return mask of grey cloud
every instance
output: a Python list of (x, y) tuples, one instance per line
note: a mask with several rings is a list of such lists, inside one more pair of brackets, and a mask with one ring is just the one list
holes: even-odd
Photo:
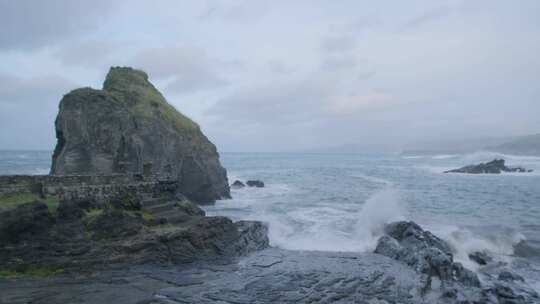
[(125, 44), (116, 42), (96, 41), (86, 41), (79, 43), (65, 46), (55, 51), (54, 54), (64, 65), (81, 66), (91, 68), (97, 68), (102, 69), (114, 65), (119, 65), (118, 58), (115, 56), (116, 52), (125, 50)]
[(191, 92), (220, 87), (228, 84), (228, 82), (224, 77), (220, 75), (219, 71), (226, 68), (229, 63), (214, 59), (207, 55), (205, 51), (201, 49), (192, 47), (174, 47), (170, 48), (154, 48), (144, 50), (138, 53), (132, 61), (135, 66), (143, 69), (150, 73), (151, 76), (157, 78), (173, 78), (166, 89), (176, 92)]
[(72, 83), (59, 76), (36, 77), (29, 79), (22, 79), (9, 75), (2, 74), (0, 77), (0, 149), (52, 149), (55, 138), (54, 127), (54, 119), (56, 115), (59, 101), (68, 90), (74, 87)]
[(36, 77), (29, 79), (23, 79), (10, 75), (4, 74), (0, 74), (0, 106), (8, 104), (16, 105), (33, 104), (36, 100), (40, 100), (37, 105), (40, 103), (49, 103), (54, 99), (57, 103), (62, 95), (69, 89), (74, 87), (72, 83), (64, 78), (55, 75)]
[(403, 26), (404, 29), (409, 29), (417, 27), (422, 26), (429, 23), (443, 18), (451, 14), (455, 10), (451, 7), (445, 6), (440, 6), (428, 10), (406, 22)]
[(319, 81), (307, 80), (300, 81), (287, 81), (262, 85), (241, 89), (234, 92), (230, 95), (218, 101), (215, 106), (211, 107), (206, 113), (216, 117), (222, 122), (231, 124), (244, 123), (257, 125), (292, 124), (302, 123), (307, 120), (313, 120), (321, 113), (323, 100), (328, 95), (327, 86)]
[(2, 31), (0, 31), (0, 49), (30, 49), (50, 45), (69, 38), (73, 38), (96, 29), (111, 9), (114, 1), (99, 0), (89, 1), (54, 0), (39, 1), (23, 0), (0, 0), (0, 20), (2, 20)]

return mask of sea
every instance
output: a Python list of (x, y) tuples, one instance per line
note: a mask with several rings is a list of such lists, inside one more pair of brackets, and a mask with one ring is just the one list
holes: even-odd
[[(221, 153), (221, 160), (228, 173), (229, 182), (257, 179), (265, 183), (265, 188), (251, 188), (231, 189), (232, 199), (218, 201), (212, 206), (203, 206), (208, 215), (227, 216), (235, 220), (259, 220), (268, 224), (270, 245), (290, 250), (309, 250), (355, 252), (373, 251), (386, 223), (398, 220), (412, 220), (447, 241), (455, 250), (455, 259), (474, 271), (482, 270), (467, 257), (471, 252), (486, 251), (503, 267), (508, 268), (524, 277), (533, 288), (540, 292), (540, 157), (507, 155), (491, 152), (477, 152), (470, 154), (429, 155), (406, 156), (392, 155), (269, 153)], [(50, 168), (52, 151), (0, 151), (0, 175), (13, 174), (47, 174)], [(447, 170), (495, 159), (504, 158), (508, 166), (520, 166), (535, 171), (528, 173), (514, 173), (469, 175), (465, 174), (443, 174)]]

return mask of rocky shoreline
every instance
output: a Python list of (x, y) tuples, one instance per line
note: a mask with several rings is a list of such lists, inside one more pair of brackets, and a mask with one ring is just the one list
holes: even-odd
[[(521, 277), (502, 268), (492, 267), (478, 274), (467, 269), (453, 260), (452, 248), (445, 242), (413, 222), (395, 222), (387, 225), (374, 253), (354, 253), (299, 251), (291, 251), (268, 247), (267, 228), (259, 222), (233, 222), (223, 217), (205, 217), (198, 213), (189, 215), (185, 222), (168, 224), (167, 232), (152, 231), (152, 226), (123, 209), (105, 211), (83, 229), (85, 218), (80, 216), (80, 208), (71, 203), (64, 203), (55, 218), (51, 219), (42, 204), (38, 202), (21, 206), (10, 215), (29, 222), (16, 224), (17, 232), (2, 225), (2, 267), (23, 271), (18, 275), (0, 277), (1, 303), (224, 303), (540, 303), (540, 298)], [(39, 277), (23, 273), (27, 269), (44, 269), (48, 267), (51, 272)], [(185, 206), (180, 212), (188, 213)], [(143, 226), (137, 228), (137, 221)]]
[[(389, 222), (373, 253), (355, 253), (291, 251), (270, 247), (267, 224), (256, 221), (233, 221), (225, 217), (207, 216), (197, 204), (211, 203), (218, 199), (231, 198), (225, 169), (221, 166), (216, 148), (204, 135), (197, 124), (174, 109), (148, 80), (146, 73), (129, 68), (111, 68), (101, 90), (85, 88), (75, 90), (63, 96), (56, 121), (57, 144), (50, 176), (5, 176), (0, 178), (0, 304), (37, 303), (162, 303), (421, 303), (540, 303), (540, 298), (520, 276), (498, 266), (485, 254), (475, 254), (473, 259), (491, 271), (475, 273), (454, 260), (454, 251), (449, 244), (412, 222)], [(257, 179), (233, 183), (233, 187), (263, 188), (265, 183)]]

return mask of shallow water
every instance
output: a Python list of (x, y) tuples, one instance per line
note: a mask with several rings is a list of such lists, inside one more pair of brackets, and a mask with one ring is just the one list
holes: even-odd
[[(407, 156), (369, 156), (346, 154), (222, 153), (222, 164), (228, 169), (229, 181), (253, 179), (261, 179), (266, 183), (266, 188), (245, 188), (232, 191), (233, 199), (220, 201), (205, 208), (209, 215), (222, 215), (237, 219), (263, 220), (269, 224), (270, 241), (273, 246), (293, 250), (353, 251), (369, 251), (373, 249), (385, 222), (403, 219), (413, 220), (450, 242), (456, 252), (456, 259), (475, 270), (477, 266), (468, 259), (467, 254), (474, 251), (487, 250), (528, 279), (531, 284), (540, 290), (540, 157), (522, 157), (484, 152), (464, 155)], [(0, 174), (43, 174), (48, 172), (51, 152), (0, 151)], [(489, 161), (496, 157), (503, 157), (509, 166), (522, 166), (536, 171), (529, 173), (518, 173), (495, 175), (443, 174), (442, 171), (476, 163)], [(526, 242), (518, 251), (513, 248), (520, 241)]]

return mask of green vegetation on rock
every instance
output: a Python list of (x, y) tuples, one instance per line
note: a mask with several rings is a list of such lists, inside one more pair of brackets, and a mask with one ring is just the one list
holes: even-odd
[(60, 268), (36, 267), (27, 267), (20, 270), (6, 269), (0, 269), (0, 277), (4, 277), (4, 278), (24, 276), (37, 277), (47, 277), (51, 276), (58, 275), (64, 272), (64, 269)]
[[(146, 73), (142, 71), (127, 67), (113, 67), (109, 72), (103, 86), (103, 90), (110, 93), (117, 99), (133, 110), (136, 115), (149, 119), (153, 119), (156, 115), (163, 120), (171, 123), (181, 130), (188, 131), (194, 131), (199, 130), (199, 126), (189, 118), (178, 111), (168, 103), (161, 93), (148, 81), (148, 77)], [(134, 100), (136, 104), (132, 104)]]
[(48, 196), (44, 199), (40, 198), (37, 194), (31, 193), (18, 193), (16, 194), (12, 194), (0, 196), (0, 210), (5, 210), (14, 208), (22, 204), (27, 203), (33, 202), (37, 200), (42, 200), (48, 207), (51, 212), (55, 212), (60, 202), (59, 196)]

